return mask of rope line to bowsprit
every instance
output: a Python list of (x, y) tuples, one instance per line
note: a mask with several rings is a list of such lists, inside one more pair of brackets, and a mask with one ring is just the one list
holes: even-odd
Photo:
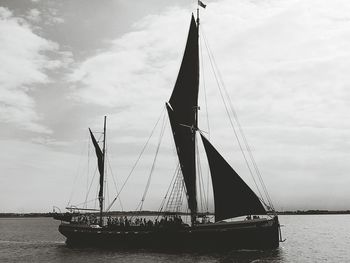
[(154, 126), (148, 138), (139, 155), (131, 170), (128, 175), (121, 188), (119, 192), (113, 200), (112, 200), (111, 204), (107, 207), (106, 212), (108, 212), (111, 208), (120, 195), (122, 191), (126, 185), (129, 179), (133, 173), (144, 152), (146, 149), (150, 140), (154, 133), (159, 122), (165, 111), (165, 107), (163, 107), (163, 109)]
[(148, 192), (151, 181), (152, 176), (154, 171), (158, 155), (160, 147), (164, 133), (166, 125), (166, 120), (165, 116), (167, 116), (164, 114), (159, 138), (157, 146), (156, 151), (151, 168), (150, 172), (145, 189), (142, 197), (140, 207), (140, 211), (142, 210), (145, 199)]

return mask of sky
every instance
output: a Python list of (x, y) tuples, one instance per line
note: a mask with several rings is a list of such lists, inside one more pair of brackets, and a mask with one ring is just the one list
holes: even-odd
[[(196, 8), (194, 0), (160, 1), (111, 0), (105, 1), (82, 0), (44, 1), (0, 0), (0, 146), (0, 212), (49, 212), (54, 205), (63, 209), (68, 203), (76, 205), (97, 196), (96, 162), (89, 140), (88, 127), (97, 132), (102, 132), (103, 116), (107, 115), (108, 188), (106, 199), (107, 204), (125, 181), (154, 127), (154, 133), (140, 160), (120, 196), (124, 210), (134, 210), (141, 200), (152, 166), (161, 131), (160, 123), (164, 120), (166, 126), (144, 208), (157, 210), (165, 194), (177, 164), (170, 128), (164, 112), (165, 103), (170, 97), (183, 55), (191, 14)], [(350, 199), (350, 161), (350, 75), (350, 3), (345, 0), (206, 0), (207, 8), (201, 10), (201, 80), (199, 98), (200, 129), (210, 133), (211, 141), (247, 183), (256, 191), (227, 117), (204, 44), (206, 38), (222, 80), (236, 111), (276, 210), (330, 209), (349, 209)], [(203, 168), (203, 181), (207, 180), (207, 168)], [(112, 210), (122, 209), (120, 203), (116, 202)], [(93, 200), (89, 205), (97, 206)]]

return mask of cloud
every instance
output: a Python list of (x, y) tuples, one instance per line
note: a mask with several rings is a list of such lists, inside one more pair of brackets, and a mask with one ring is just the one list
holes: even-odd
[[(71, 77), (71, 81), (82, 85), (82, 87), (78, 87), (75, 95), (77, 99), (80, 99), (86, 102), (110, 107), (121, 106), (141, 106), (144, 101), (148, 105), (151, 99), (159, 99), (164, 101), (167, 90), (169, 90), (169, 78), (174, 81), (176, 76), (172, 75), (179, 63), (178, 59), (181, 49), (173, 49), (176, 45), (184, 46), (184, 42), (185, 36), (181, 37), (181, 41), (171, 38), (164, 38), (169, 31), (176, 32), (180, 29), (185, 35), (187, 30), (186, 26), (181, 29), (180, 25), (185, 25), (188, 23), (178, 23), (180, 19), (176, 19), (174, 15), (188, 22), (189, 20), (187, 13), (182, 10), (174, 10), (173, 12), (164, 14), (160, 16), (151, 16), (135, 25), (135, 31), (126, 34), (120, 38), (112, 41), (110, 50), (98, 54), (85, 60), (74, 72)], [(158, 23), (158, 19), (163, 23), (167, 23), (167, 28)], [(168, 59), (163, 59), (165, 55)]]
[(64, 18), (59, 16), (58, 15), (59, 10), (56, 8), (50, 7), (45, 10), (45, 24), (50, 25), (61, 24), (65, 22)]
[(35, 22), (39, 22), (41, 19), (41, 13), (38, 9), (34, 8), (35, 9), (30, 9), (27, 13), (27, 14), (26, 18), (31, 21)]
[[(190, 18), (187, 10), (172, 9), (162, 14), (149, 16), (135, 24), (132, 31), (110, 42), (110, 49), (88, 58), (79, 65), (70, 77), (70, 81), (75, 86), (73, 96), (74, 100), (104, 108), (104, 112), (108, 114), (108, 130), (113, 132), (120, 143), (132, 144), (135, 150), (128, 153), (129, 159), (134, 160), (135, 152), (138, 152), (149, 135), (158, 118), (164, 111), (165, 103), (170, 96), (177, 74), (186, 40)], [(165, 37), (171, 32), (173, 37)], [(97, 123), (93, 126), (99, 127)]]
[(61, 24), (65, 22), (65, 20), (61, 17), (51, 17), (50, 20), (52, 24)]
[[(52, 131), (40, 123), (41, 117), (36, 110), (36, 103), (31, 93), (38, 85), (47, 84), (51, 81), (46, 71), (56, 69), (62, 65), (62, 62), (51, 58), (46, 54), (50, 53), (59, 53), (59, 45), (35, 34), (28, 23), (23, 19), (15, 17), (9, 9), (0, 6), (0, 59), (2, 63), (0, 65), (0, 122), (13, 124), (22, 129), (42, 133), (49, 133)], [(39, 19), (40, 12), (33, 8), (30, 12), (32, 19)]]
[[(208, 8), (201, 12), (203, 31), (209, 42), (229, 94), (233, 101), (248, 139), (252, 144), (257, 160), (262, 163), (262, 171), (275, 196), (283, 200), (283, 192), (288, 197), (295, 194), (294, 190), (284, 186), (284, 181), (304, 184), (309, 190), (300, 192), (304, 198), (313, 193), (322, 196), (320, 191), (312, 190), (312, 179), (317, 178), (320, 185), (328, 185), (330, 170), (338, 176), (339, 182), (333, 182), (335, 188), (343, 189), (340, 178), (345, 176), (344, 171), (350, 168), (346, 161), (348, 149), (350, 123), (345, 121), (348, 117), (350, 96), (348, 71), (350, 67), (350, 26), (350, 4), (344, 0), (332, 2), (311, 0), (307, 1), (222, 1), (208, 3)], [(161, 14), (148, 16), (135, 24), (132, 31), (112, 41), (108, 50), (102, 51), (80, 63), (69, 79), (74, 85), (74, 98), (79, 101), (104, 107), (112, 120), (112, 128), (122, 130), (118, 137), (121, 141), (133, 143), (130, 130), (137, 134), (148, 131), (158, 117), (163, 104), (170, 96), (180, 63), (188, 28), (189, 10), (170, 9)], [(212, 76), (206, 83), (209, 115), (212, 126), (212, 137), (215, 144), (239, 171), (246, 180), (250, 180), (237, 152), (237, 143), (233, 142), (228, 120), (224, 115), (225, 110), (216, 86), (215, 80)], [(204, 76), (211, 76), (210, 63), (205, 53), (205, 47), (202, 41), (204, 69)], [(206, 126), (203, 87), (200, 96), (202, 127)], [(339, 196), (326, 203), (328, 208), (339, 205)]]

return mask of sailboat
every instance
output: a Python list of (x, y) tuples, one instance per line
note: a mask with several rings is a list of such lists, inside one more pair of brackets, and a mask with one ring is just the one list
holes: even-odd
[[(140, 222), (131, 224), (126, 217), (119, 218), (117, 224), (106, 224), (103, 211), (104, 191), (103, 187), (104, 177), (106, 116), (104, 122), (104, 136), (102, 150), (90, 129), (91, 140), (95, 148), (100, 176), (100, 187), (98, 197), (100, 209), (98, 218), (93, 222), (78, 222), (69, 217), (65, 221), (63, 216), (55, 216), (62, 221), (59, 227), (59, 232), (67, 238), (66, 243), (71, 246), (82, 245), (119, 247), (154, 248), (213, 249), (234, 249), (238, 248), (265, 249), (277, 248), (281, 239), (280, 225), (278, 217), (274, 211), (267, 211), (267, 207), (262, 201), (229, 164), (201, 131), (198, 127), (199, 58), (199, 12), (197, 8), (197, 20), (192, 13), (187, 41), (181, 65), (175, 85), (166, 107), (176, 148), (182, 180), (184, 183), (190, 218), (190, 224), (183, 223), (180, 215), (175, 212), (158, 222)], [(196, 137), (198, 133), (203, 143), (209, 166), (212, 181), (215, 210), (215, 221), (204, 220), (200, 224), (198, 220), (200, 216), (197, 203), (196, 176)], [(233, 218), (243, 218), (238, 220), (230, 220)]]

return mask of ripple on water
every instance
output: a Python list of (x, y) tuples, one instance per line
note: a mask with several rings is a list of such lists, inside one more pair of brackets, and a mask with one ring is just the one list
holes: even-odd
[(281, 223), (286, 226), (282, 229), (286, 242), (282, 243), (279, 249), (266, 251), (256, 250), (241, 250), (222, 253), (186, 253), (164, 252), (144, 250), (121, 250), (85, 249), (73, 249), (66, 247), (64, 237), (57, 231), (59, 222), (48, 218), (4, 219), (0, 219), (0, 262), (62, 262), (66, 263), (108, 262), (146, 263), (151, 262), (189, 263), (196, 262), (210, 263), (249, 262), (267, 262), (271, 263), (282, 262), (349, 262), (350, 256), (349, 250), (350, 244), (350, 215), (328, 215), (316, 216), (306, 215), (304, 216), (280, 216)]

